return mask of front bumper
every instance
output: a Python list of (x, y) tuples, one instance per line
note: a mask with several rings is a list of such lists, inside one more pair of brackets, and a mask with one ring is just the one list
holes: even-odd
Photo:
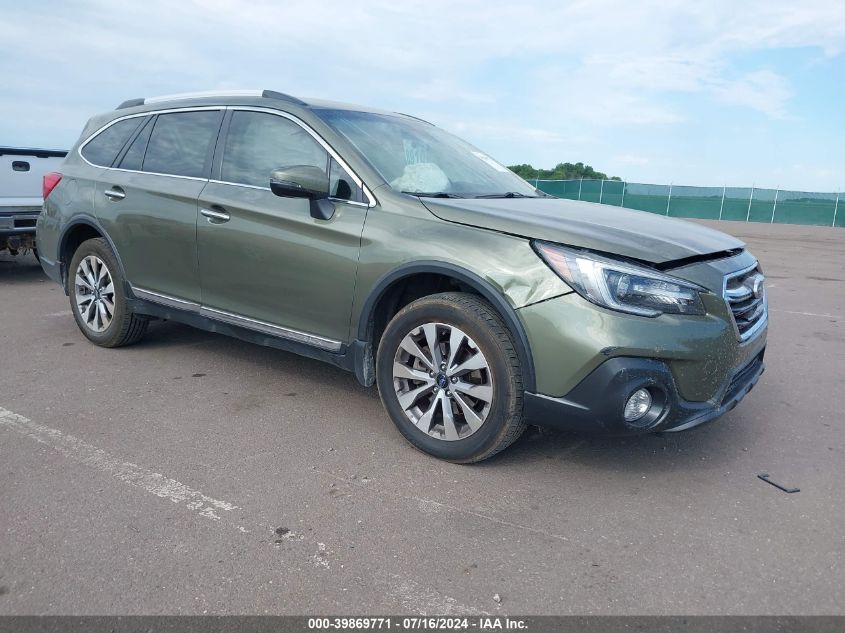
[[(527, 423), (570, 431), (618, 435), (662, 431), (679, 431), (689, 429), (714, 419), (733, 409), (756, 384), (765, 369), (763, 359), (765, 351), (764, 347), (751, 360), (728, 375), (713, 398), (702, 402), (687, 401), (681, 397), (671, 371), (665, 361), (647, 358), (617, 357), (607, 360), (594, 370), (564, 397), (557, 398), (533, 393), (525, 393), (524, 414)], [(628, 424), (623, 417), (623, 410), (628, 397), (639, 388), (649, 389), (653, 399), (652, 409), (640, 420)]]

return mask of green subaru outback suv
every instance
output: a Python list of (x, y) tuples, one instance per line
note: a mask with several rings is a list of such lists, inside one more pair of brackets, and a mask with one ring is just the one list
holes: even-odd
[(683, 430), (717, 417), (734, 407), (761, 377), (766, 340), (767, 300), (759, 264), (737, 239), (704, 227), (643, 212), (560, 199), (543, 194), (479, 150), (431, 124), (410, 116), (315, 100), (304, 101), (272, 90), (134, 99), (90, 121), (58, 172), (45, 176), (45, 203), (36, 228), (43, 270), (66, 290), (81, 333), (98, 346), (115, 347), (139, 341), (153, 319), (170, 319), (329, 362), (354, 373), (363, 386), (377, 383), (383, 404), (399, 431), (417, 448), (452, 462), (472, 462), (488, 458), (516, 440), (527, 424), (613, 434)]

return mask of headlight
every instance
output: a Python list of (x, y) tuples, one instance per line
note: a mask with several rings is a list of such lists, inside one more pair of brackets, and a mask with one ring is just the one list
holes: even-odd
[(699, 286), (646, 268), (618, 262), (590, 253), (541, 242), (534, 242), (535, 249), (548, 265), (565, 281), (584, 298), (598, 305), (615, 310), (650, 317), (666, 314), (704, 315), (705, 311), (699, 293), (707, 290)]

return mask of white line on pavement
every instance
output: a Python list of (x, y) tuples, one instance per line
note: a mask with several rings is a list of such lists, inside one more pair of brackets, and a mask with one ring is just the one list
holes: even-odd
[(783, 313), (796, 315), (809, 316), (828, 318), (841, 318), (837, 315), (822, 313), (814, 313), (810, 312), (794, 311), (778, 309), (770, 309), (769, 312)]
[[(122, 460), (72, 435), (34, 422), (25, 417), (0, 407), (0, 426), (4, 426), (41, 443), (48, 445), (70, 459), (110, 475), (123, 482), (142, 489), (159, 497), (180, 504), (204, 517), (217, 521), (221, 520), (221, 514), (237, 509), (236, 505), (212, 498), (171, 478), (136, 464)], [(235, 526), (242, 532), (248, 531), (240, 526)]]
[[(212, 498), (171, 478), (134, 463), (124, 461), (72, 435), (47, 426), (38, 424), (27, 418), (0, 406), (0, 428), (5, 427), (33, 440), (51, 447), (67, 458), (105, 473), (123, 482), (183, 506), (203, 517), (233, 525), (240, 533), (249, 533), (253, 531), (229, 520), (226, 513), (240, 508), (236, 505)], [(390, 574), (388, 587), (382, 587), (383, 592), (399, 602), (408, 610), (420, 614), (483, 615), (487, 612), (465, 605), (433, 588), (395, 574)], [(330, 551), (325, 543), (319, 542), (317, 552), (313, 557), (316, 566), (330, 568), (329, 557)], [(288, 530), (279, 540), (302, 541), (304, 536)], [(267, 526), (250, 522), (246, 522), (259, 532)]]
[(390, 594), (401, 603), (403, 607), (409, 611), (423, 615), (470, 616), (490, 615), (489, 613), (478, 609), (460, 604), (454, 599), (445, 595), (434, 589), (419, 584), (411, 580), (406, 579), (391, 573), (393, 584)]

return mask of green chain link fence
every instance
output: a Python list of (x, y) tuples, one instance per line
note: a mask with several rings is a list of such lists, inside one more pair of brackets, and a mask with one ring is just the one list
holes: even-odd
[(536, 187), (545, 192), (558, 197), (613, 205), (675, 217), (845, 227), (845, 195), (840, 199), (840, 193), (801, 192), (770, 189), (731, 187), (704, 187), (632, 183), (614, 180), (532, 180)]

